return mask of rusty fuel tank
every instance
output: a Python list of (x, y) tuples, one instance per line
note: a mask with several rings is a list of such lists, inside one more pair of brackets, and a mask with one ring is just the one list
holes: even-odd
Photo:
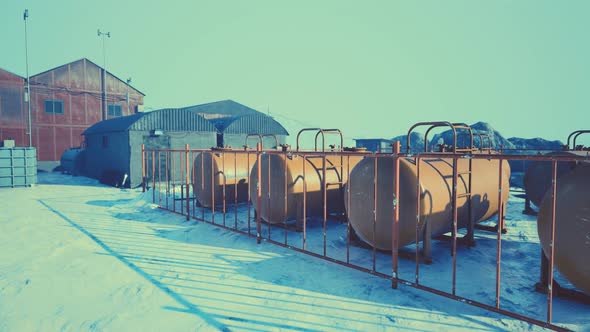
[(224, 205), (223, 197), (225, 196), (225, 204), (231, 204), (248, 201), (248, 175), (256, 160), (257, 151), (253, 150), (235, 150), (224, 148), (216, 148), (211, 151), (198, 153), (194, 160), (192, 178), (194, 185), (194, 192), (197, 200), (202, 206), (210, 208), (214, 206)]
[[(327, 214), (344, 212), (343, 199), (343, 186), (348, 179), (348, 172), (365, 157), (359, 154), (342, 152), (336, 153), (327, 153), (321, 154), (262, 154), (261, 159), (261, 190), (262, 194), (261, 207), (259, 213), (262, 219), (270, 223), (281, 223), (292, 220), (302, 220), (304, 208), (306, 217), (323, 216), (323, 176), (325, 168)], [(258, 176), (258, 164), (254, 164), (250, 176), (252, 184), (256, 183)], [(255, 185), (250, 187), (252, 202), (256, 201), (257, 194)]]
[[(551, 188), (552, 174), (552, 163), (549, 161), (536, 161), (531, 162), (525, 173), (523, 181), (526, 194), (529, 199), (535, 206), (539, 207), (546, 193)], [(563, 175), (568, 173), (572, 170), (577, 167), (578, 164), (588, 162), (579, 162), (572, 161), (568, 162), (558, 162), (557, 177), (559, 179)], [(588, 156), (590, 151), (575, 151), (562, 151), (549, 153), (545, 156)]]
[[(350, 204), (346, 203), (346, 210), (351, 224), (358, 236), (365, 242), (379, 249), (390, 251), (392, 247), (392, 231), (394, 188), (394, 165), (393, 158), (377, 158), (377, 184), (376, 225), (374, 225), (373, 207), (374, 203), (375, 157), (367, 157), (356, 165), (352, 171), (346, 188), (350, 191)], [(420, 226), (423, 230), (426, 221), (429, 225), (432, 237), (452, 230), (452, 201), (453, 159), (442, 157), (420, 159)], [(458, 214), (458, 228), (466, 227), (468, 223), (468, 199), (471, 199), (472, 218), (476, 223), (488, 219), (498, 212), (499, 160), (472, 159), (471, 196), (465, 195), (469, 190), (469, 160), (460, 158), (457, 162), (458, 182), (457, 198)], [(416, 235), (417, 168), (414, 158), (401, 158), (399, 173), (399, 193), (398, 203), (400, 208), (399, 227), (399, 247), (415, 243)], [(509, 187), (510, 169), (507, 161), (503, 161), (502, 180), (504, 190), (501, 198), (505, 205), (509, 195)], [(420, 240), (424, 232), (420, 231)]]
[[(590, 255), (590, 195), (590, 164), (581, 164), (569, 173), (560, 177), (557, 182), (554, 258), (556, 269), (576, 287), (590, 295), (590, 265), (588, 259)], [(551, 228), (552, 216), (552, 196), (549, 192), (542, 201), (538, 215), (538, 233), (545, 257), (550, 257)]]

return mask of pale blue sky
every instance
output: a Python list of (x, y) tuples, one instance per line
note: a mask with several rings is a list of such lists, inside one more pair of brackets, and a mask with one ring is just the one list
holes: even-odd
[(335, 127), (343, 130), (347, 137), (390, 137), (404, 133), (414, 122), (432, 120), (466, 122), (487, 121), (506, 136), (539, 137), (564, 140), (570, 131), (590, 128), (590, 1), (525, 0), (373, 1), (314, 0), (296, 1), (263, 0), (159, 1), (2, 0), (0, 7), (0, 67), (25, 75), (23, 9), (29, 8), (29, 53), (30, 73), (36, 73), (84, 57), (102, 65), (102, 45), (96, 34), (97, 27), (112, 33), (107, 42), (107, 68), (121, 78), (132, 77), (134, 86), (146, 93), (145, 107), (157, 108), (183, 106), (225, 99), (232, 99), (273, 115), (280, 121), (297, 118), (301, 123), (290, 121), (291, 130), (306, 126)]

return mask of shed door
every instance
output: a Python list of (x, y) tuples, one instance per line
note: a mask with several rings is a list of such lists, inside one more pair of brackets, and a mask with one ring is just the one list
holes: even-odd
[(152, 187), (154, 178), (156, 182), (161, 181), (166, 181), (167, 177), (166, 170), (170, 175), (170, 168), (166, 164), (168, 160), (166, 152), (159, 152), (157, 151), (153, 152), (147, 150), (163, 150), (170, 149), (170, 136), (160, 135), (162, 136), (143, 136), (143, 144), (145, 145), (146, 155), (146, 178), (148, 186)]
[(224, 144), (224, 138), (222, 133), (217, 133), (217, 147), (222, 147), (226, 146)]

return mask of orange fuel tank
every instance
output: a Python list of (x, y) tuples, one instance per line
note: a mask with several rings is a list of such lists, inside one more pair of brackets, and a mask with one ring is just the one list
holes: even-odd
[[(525, 173), (523, 181), (526, 194), (532, 203), (538, 207), (540, 206), (544, 196), (551, 186), (552, 174), (552, 163), (549, 161), (536, 161), (531, 162)], [(580, 162), (569, 161), (571, 162), (558, 162), (558, 166), (557, 173), (558, 179), (563, 175), (568, 173), (577, 166)], [(569, 155), (574, 156), (589, 156), (589, 151), (561, 151), (545, 154), (548, 156), (565, 156)]]
[[(323, 157), (318, 154), (312, 155), (290, 154), (262, 154), (261, 159), (261, 190), (262, 194), (261, 207), (259, 213), (262, 219), (270, 223), (279, 223), (302, 218), (304, 206), (304, 190), (306, 191), (305, 204), (305, 213), (307, 217), (323, 215)], [(365, 157), (362, 155), (343, 152), (338, 154), (326, 153), (325, 169), (327, 188), (327, 214), (344, 212), (342, 187), (347, 181), (349, 170)], [(257, 163), (252, 168), (250, 179), (252, 184), (256, 183), (258, 176)], [(252, 185), (250, 189), (253, 204), (256, 208), (257, 187)]]
[[(375, 177), (374, 164), (374, 157), (367, 157), (352, 170), (347, 186), (350, 191), (350, 204), (345, 207), (351, 224), (358, 236), (365, 242), (382, 250), (392, 250), (392, 231), (394, 188), (394, 164), (392, 158), (377, 158), (377, 222), (374, 226), (373, 208), (374, 204), (374, 181)], [(453, 175), (452, 158), (421, 158), (420, 165), (420, 217), (421, 229), (428, 221), (433, 236), (452, 231), (452, 183)], [(498, 211), (499, 160), (472, 159), (471, 199), (472, 217), (476, 223), (490, 218)], [(413, 158), (400, 158), (399, 181), (399, 247), (404, 246), (415, 242), (416, 232), (417, 167)], [(458, 159), (458, 228), (466, 227), (468, 223), (468, 196), (464, 195), (469, 189), (469, 159)], [(504, 190), (502, 197), (504, 204), (508, 201), (510, 169), (507, 161), (503, 161), (502, 181)]]
[[(590, 265), (589, 261), (590, 251), (590, 164), (581, 164), (569, 173), (562, 176), (557, 180), (556, 211), (554, 253), (555, 265), (558, 271), (574, 285), (585, 293), (590, 294)], [(545, 256), (550, 257), (552, 202), (551, 190), (545, 196), (541, 204), (538, 215), (538, 233)]]
[(229, 149), (223, 149), (218, 151), (204, 152), (198, 153), (194, 160), (192, 177), (194, 185), (193, 189), (197, 200), (202, 206), (210, 208), (214, 205), (218, 206), (223, 204), (223, 198), (225, 193), (225, 204), (232, 204), (248, 201), (248, 175), (252, 167), (256, 161), (256, 151), (233, 150)]

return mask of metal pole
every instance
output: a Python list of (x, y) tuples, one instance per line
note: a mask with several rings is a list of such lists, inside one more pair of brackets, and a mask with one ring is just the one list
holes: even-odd
[(499, 161), (499, 174), (498, 207), (497, 239), (496, 267), (496, 301), (495, 305), (498, 310), (500, 307), (501, 283), (501, 258), (502, 250), (501, 246), (502, 234), (503, 224), (502, 226), (503, 214), (503, 204), (502, 200), (503, 192), (503, 162), (501, 158)]
[(302, 214), (303, 218), (303, 226), (302, 251), (306, 251), (307, 240), (306, 221), (307, 217), (306, 212), (307, 206), (307, 192), (306, 171), (305, 172), (307, 163), (306, 156), (304, 153), (302, 161), (303, 165), (302, 169), (303, 181), (303, 210)]
[(322, 184), (323, 206), (323, 256), (326, 256), (327, 252), (326, 250), (327, 240), (327, 204), (327, 192), (326, 169), (326, 156), (323, 151), (322, 162)]
[(216, 192), (215, 183), (215, 179), (217, 175), (215, 172), (215, 162), (214, 158), (215, 156), (213, 152), (214, 151), (210, 151), (209, 150), (211, 163), (210, 162), (211, 170), (211, 221), (214, 225), (215, 223), (215, 200)]
[(107, 107), (108, 109), (107, 102), (107, 95), (106, 72), (106, 49), (105, 36), (109, 38), (110, 38), (110, 32), (101, 32), (99, 28), (97, 31), (97, 36), (102, 37), (103, 55), (103, 71), (102, 75), (103, 85), (103, 116), (102, 120), (106, 120), (108, 118)]
[(548, 261), (549, 259), (548, 280), (548, 295), (547, 318), (547, 322), (550, 323), (552, 322), (552, 311), (553, 289), (553, 276), (554, 264), (555, 242), (556, 211), (557, 180), (557, 161), (553, 159), (552, 164), (552, 171), (551, 206), (551, 240), (549, 244), (549, 254)]
[(126, 100), (127, 106), (127, 115), (130, 115), (130, 107), (129, 103), (130, 101), (129, 90), (129, 86), (131, 82), (131, 78), (129, 78), (126, 80), (127, 86)]
[(420, 163), (421, 159), (418, 155), (415, 159), (416, 167), (416, 211), (416, 218), (415, 241), (415, 283), (419, 285), (419, 240), (420, 222), (421, 208), (420, 204), (421, 196), (420, 170)]
[[(268, 166), (267, 183), (267, 193), (268, 205), (269, 217), (267, 221), (268, 223), (268, 238), (270, 241), (271, 237), (271, 209), (272, 205), (271, 201), (272, 197), (271, 190), (271, 159), (272, 155), (269, 154), (267, 155), (268, 159)], [(262, 147), (262, 139), (261, 141), (261, 149)]]
[(166, 209), (169, 209), (169, 202), (170, 188), (169, 169), (169, 157), (170, 151), (165, 151), (165, 170), (166, 190)]
[(155, 150), (152, 150), (151, 157), (152, 178), (152, 203), (156, 204), (155, 203)]
[(186, 220), (190, 220), (190, 189), (189, 184), (190, 180), (189, 175), (189, 144), (185, 144), (185, 174), (186, 196), (186, 213), (187, 211)]
[(104, 94), (103, 105), (104, 119), (106, 120), (108, 117), (108, 108), (107, 93), (106, 72), (106, 44), (104, 34), (102, 39), (103, 43), (103, 96)]
[[(247, 202), (248, 212), (247, 222), (248, 226), (248, 234), (250, 237), (251, 233), (251, 204), (252, 206), (251, 197), (251, 175), (250, 171), (248, 171), (247, 176), (247, 184), (248, 190), (247, 192), (248, 198)], [(246, 153), (248, 170), (250, 170), (250, 152), (248, 152), (246, 147)]]
[(392, 288), (397, 289), (398, 285), (397, 279), (398, 277), (398, 252), (399, 242), (398, 238), (399, 230), (399, 164), (400, 166), (399, 156), (398, 156), (401, 150), (401, 145), (399, 141), (396, 141), (393, 146), (394, 160), (394, 173), (393, 177), (394, 185), (393, 210), (392, 241)]
[(378, 179), (378, 158), (376, 154), (374, 156), (374, 162), (373, 169), (374, 173), (373, 186), (373, 220), (372, 243), (372, 271), (375, 272), (376, 270), (376, 240), (377, 214), (377, 205), (378, 185), (377, 187)]
[(287, 200), (288, 188), (288, 180), (287, 155), (287, 151), (285, 148), (284, 159), (284, 170), (285, 168), (284, 177), (284, 199), (283, 212), (284, 216), (285, 216), (283, 221), (284, 225), (284, 241), (285, 245), (288, 245), (287, 221), (288, 204)]
[(27, 27), (28, 9), (25, 9), (23, 16), (25, 28), (25, 50), (26, 72), (26, 87), (25, 100), (28, 106), (28, 129), (29, 143), (29, 147), (33, 146), (32, 145), (32, 126), (31, 107), (30, 84), (29, 72), (28, 59), (28, 48)]
[(223, 225), (226, 226), (226, 180), (225, 159), (225, 151), (222, 150), (220, 153), (221, 153), (222, 163), (222, 170), (221, 174), (223, 178), (222, 189), (222, 208), (223, 212), (222, 216), (223, 220)]
[(257, 243), (260, 244), (261, 242), (261, 200), (262, 190), (261, 186), (262, 180), (262, 176), (261, 153), (262, 147), (261, 143), (257, 143), (257, 180), (256, 187), (257, 191), (256, 208), (257, 213), (256, 214), (257, 239)]
[(238, 181), (239, 183), (237, 176), (237, 156), (238, 156), (237, 152), (234, 152), (234, 218), (235, 216), (234, 223), (234, 228), (238, 229)]
[[(203, 198), (204, 200), (205, 190), (204, 167), (205, 151), (201, 151), (201, 193), (203, 196)], [(201, 216), (203, 221), (205, 221), (205, 205), (202, 205), (201, 212)]]
[(347, 204), (346, 203), (347, 209), (346, 213), (347, 233), (347, 238), (346, 259), (346, 263), (349, 264), (350, 262), (350, 253), (351, 231), (350, 219), (351, 209), (351, 200), (350, 189), (352, 182), (350, 176), (350, 154), (347, 158), (347, 180), (348, 182), (346, 186)]
[(143, 143), (141, 147), (142, 155), (142, 192), (145, 192), (146, 190), (146, 182), (145, 184), (146, 178), (146, 169), (145, 160), (146, 162), (145, 153), (145, 146)]
[(158, 150), (157, 152), (158, 164), (157, 162), (158, 168), (158, 203), (159, 207), (162, 207), (161, 188), (161, 150)]
[(173, 208), (173, 212), (176, 212), (176, 192), (175, 190), (176, 186), (175, 181), (176, 183), (176, 175), (174, 159), (174, 152), (172, 151), (170, 155), (171, 166), (172, 172), (171, 170), (172, 186)]
[(456, 295), (456, 270), (457, 262), (456, 258), (457, 246), (457, 236), (458, 214), (458, 198), (457, 200), (458, 192), (458, 167), (459, 163), (456, 155), (453, 159), (453, 167), (452, 200), (452, 215), (453, 219), (452, 238), (452, 251), (451, 253), (453, 258), (452, 277), (452, 295)]

